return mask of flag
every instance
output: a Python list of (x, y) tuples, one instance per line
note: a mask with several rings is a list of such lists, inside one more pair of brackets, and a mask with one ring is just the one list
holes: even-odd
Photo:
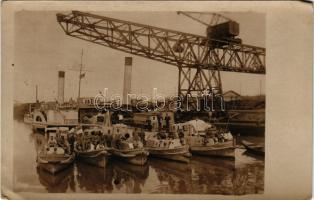
[(85, 73), (84, 73), (80, 75), (80, 79), (84, 78), (85, 77)]

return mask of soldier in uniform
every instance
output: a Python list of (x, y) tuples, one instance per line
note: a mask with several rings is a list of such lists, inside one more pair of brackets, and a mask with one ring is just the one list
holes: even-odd
[(157, 115), (158, 126), (159, 132), (162, 128), (162, 117), (160, 113)]
[(169, 115), (168, 114), (167, 112), (165, 118), (165, 123), (166, 129), (169, 133), (170, 130), (170, 121), (171, 119)]

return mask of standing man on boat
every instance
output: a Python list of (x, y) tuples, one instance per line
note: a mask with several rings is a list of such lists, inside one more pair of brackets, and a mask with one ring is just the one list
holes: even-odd
[(182, 129), (180, 127), (179, 131), (178, 136), (180, 140), (181, 145), (182, 144), (185, 144), (184, 134)]
[(169, 115), (167, 114), (169, 113), (166, 113), (165, 120), (166, 127), (166, 131), (169, 132), (170, 130), (170, 119), (171, 119)]
[(73, 152), (74, 148), (74, 144), (75, 140), (74, 135), (74, 128), (70, 129), (68, 137), (68, 142), (70, 146), (70, 152)]
[(162, 118), (161, 113), (158, 113), (157, 118), (158, 124), (158, 126), (159, 132), (162, 128)]
[(139, 133), (139, 138), (140, 136), (141, 142), (145, 145), (146, 144), (145, 137), (145, 133), (142, 128)]
[(149, 119), (146, 121), (147, 125), (147, 129), (150, 131), (152, 131), (152, 123), (150, 119)]

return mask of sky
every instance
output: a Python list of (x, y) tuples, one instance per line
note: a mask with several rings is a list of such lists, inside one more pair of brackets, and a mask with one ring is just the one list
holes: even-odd
[[(78, 97), (78, 78), (79, 72), (72, 69), (79, 69), (82, 48), (83, 52), (83, 66), (88, 70), (84, 79), (82, 79), (81, 96), (92, 97), (108, 88), (108, 95), (122, 94), (123, 84), (124, 57), (132, 55), (65, 35), (65, 34), (56, 20), (56, 13), (60, 12), (66, 14), (71, 11), (48, 12), (44, 11), (19, 11), (15, 15), (14, 88), (15, 93), (14, 97), (16, 102), (35, 102), (35, 88), (38, 84), (38, 97), (40, 101), (49, 101), (57, 99), (58, 70), (65, 70), (65, 100)], [(157, 88), (159, 94), (167, 96), (177, 94), (178, 69), (173, 66), (133, 55), (133, 62), (131, 92), (135, 94), (152, 95), (153, 88)], [(174, 12), (98, 12), (97, 14), (109, 17), (141, 23), (174, 30), (201, 35), (205, 36), (206, 27), (182, 15), (178, 15)], [(241, 13), (231, 13), (222, 13), (240, 24), (240, 37), (244, 44), (265, 47), (265, 15), (251, 12)], [(221, 72), (223, 91), (233, 90), (243, 95), (252, 95), (265, 94), (265, 75), (259, 75), (229, 72)]]

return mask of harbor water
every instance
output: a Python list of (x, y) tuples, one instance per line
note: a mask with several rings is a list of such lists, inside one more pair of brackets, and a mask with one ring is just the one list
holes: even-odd
[[(186, 193), (193, 194), (213, 194), (236, 195), (263, 193), (264, 189), (264, 158), (246, 153), (245, 149), (240, 147), (236, 149), (236, 160), (229, 160), (196, 156), (192, 156), (191, 161), (189, 164), (166, 160), (149, 158), (148, 164), (141, 166), (132, 165), (118, 160), (110, 160), (105, 169), (96, 167), (76, 161), (72, 166), (54, 175), (48, 173), (37, 167), (36, 158), (37, 153), (43, 144), (44, 135), (39, 133), (33, 133), (31, 126), (19, 121), (14, 121), (14, 161), (14, 192), (21, 192), (84, 193), (163, 193), (182, 194)], [(263, 137), (251, 137), (244, 138), (254, 142), (256, 140), (263, 140)], [(240, 135), (237, 140), (243, 139)]]

